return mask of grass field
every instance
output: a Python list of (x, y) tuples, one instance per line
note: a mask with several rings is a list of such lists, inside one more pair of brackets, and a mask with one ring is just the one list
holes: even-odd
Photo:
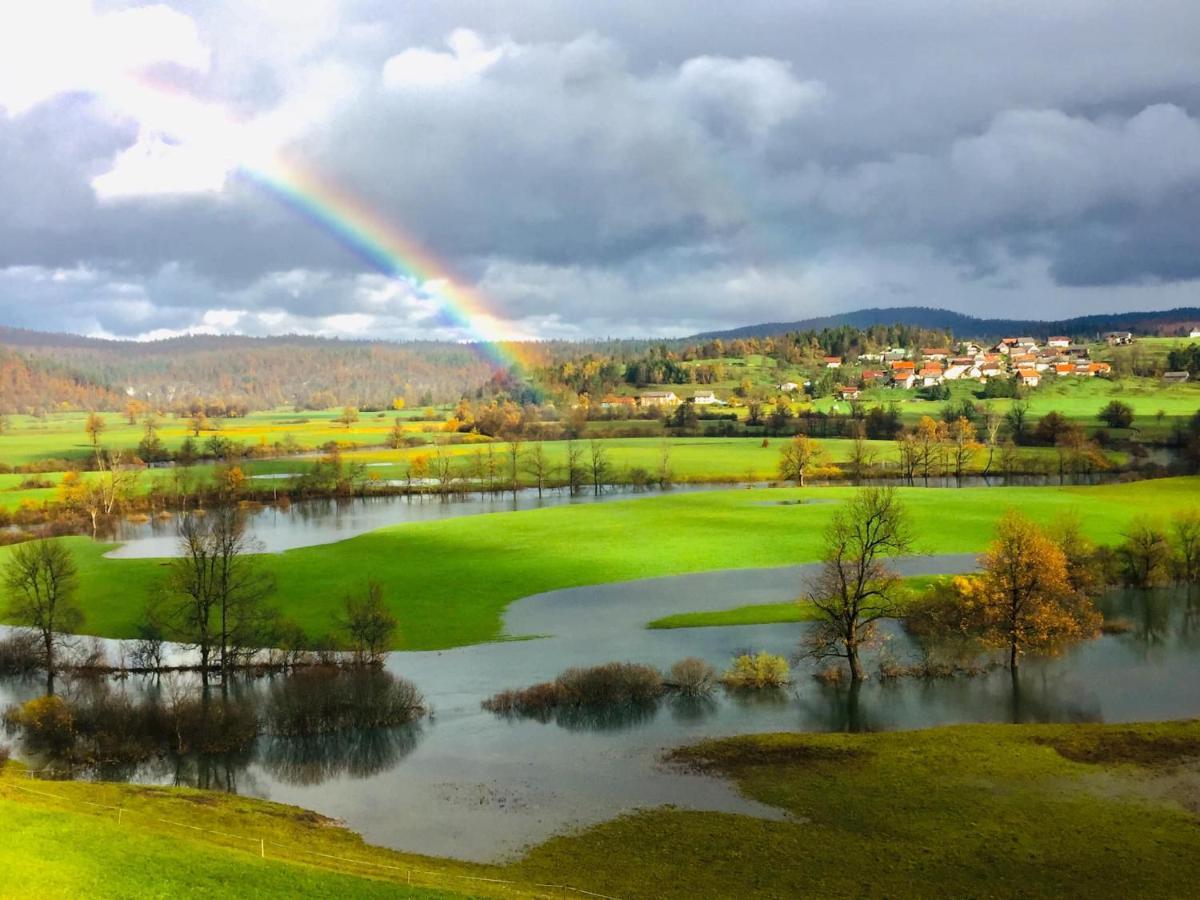
[[(784, 820), (663, 808), (642, 811), (532, 847), (523, 858), (501, 866), (475, 866), (396, 853), (365, 845), (358, 836), (317, 815), (253, 799), (181, 789), (104, 784), (28, 782), (10, 768), (0, 779), (0, 811), (8, 827), (0, 851), (4, 894), (24, 896), (215, 896), (229, 893), (258, 896), (448, 896), (459, 890), (503, 896), (566, 896), (535, 884), (564, 884), (622, 898), (761, 897), (1176, 897), (1193, 896), (1200, 870), (1195, 763), (1200, 756), (1200, 722), (1131, 725), (967, 725), (921, 731), (866, 734), (771, 734), (709, 742), (675, 752), (676, 762), (731, 779), (743, 794), (788, 813)], [(463, 874), (515, 881), (513, 886), (455, 879)], [(335, 861), (330, 856), (397, 867), (391, 870)], [(417, 891), (406, 886), (409, 867), (425, 870), (414, 878)], [(121, 824), (113, 811), (88, 804), (123, 807)], [(258, 859), (257, 838), (263, 838), (267, 859)], [(346, 873), (376, 873), (378, 882)], [(185, 822), (201, 832), (161, 822)], [(244, 837), (217, 837), (209, 829)], [(301, 856), (300, 848), (328, 856)]]
[[(415, 421), (424, 413), (421, 409), (412, 409), (399, 412), (362, 412), (358, 421), (348, 428), (334, 421), (342, 410), (304, 411), (280, 410), (253, 412), (244, 417), (210, 420), (211, 427), (202, 431), (196, 440), (202, 444), (211, 437), (218, 436), (253, 447), (274, 445), (290, 436), (301, 446), (315, 448), (331, 440), (347, 444), (382, 445), (390, 434), (396, 415), (404, 418), (407, 428), (417, 433), (426, 428), (436, 428), (440, 423)], [(45, 459), (86, 459), (93, 454), (92, 442), (84, 430), (87, 413), (54, 413), (41, 418), (29, 416), (10, 416), (10, 428), (0, 435), (0, 461), (13, 466)], [(125, 416), (115, 413), (102, 413), (106, 426), (100, 437), (101, 444), (112, 449), (133, 450), (142, 439), (145, 430), (140, 422), (130, 425)], [(188, 419), (160, 416), (159, 436), (168, 449), (176, 450), (191, 433)]]
[[(814, 560), (819, 556), (822, 530), (840, 501), (852, 495), (853, 488), (830, 488), (733, 490), (670, 495), (521, 512), (489, 514), (386, 528), (334, 544), (299, 549), (264, 557), (264, 564), (278, 579), (277, 603), (284, 613), (316, 637), (329, 633), (346, 593), (364, 590), (368, 577), (380, 580), (400, 622), (399, 649), (435, 649), (500, 639), (503, 608), (522, 597), (559, 588), (717, 569), (774, 566)], [(1177, 478), (1093, 487), (899, 489), (914, 522), (919, 551), (931, 553), (973, 552), (982, 549), (991, 537), (995, 520), (1007, 507), (1016, 507), (1047, 524), (1071, 512), (1079, 515), (1085, 532), (1102, 543), (1118, 541), (1124, 524), (1139, 514), (1165, 515), (1200, 504), (1200, 478)], [(134, 637), (147, 597), (164, 570), (162, 560), (113, 560), (102, 557), (108, 547), (77, 536), (65, 539), (79, 562), (85, 633), (122, 638)], [(12, 549), (0, 549), (1, 566)]]
[[(811, 604), (799, 596), (796, 600), (774, 603), (745, 605), (723, 610), (709, 610), (674, 614), (648, 622), (647, 629), (669, 629), (703, 627), (718, 627), (771, 624), (811, 621), (819, 615)], [(905, 586), (912, 596), (928, 589), (941, 576), (915, 576), (904, 579)]]
[[(664, 444), (669, 446), (669, 470), (675, 483), (724, 483), (773, 481), (779, 478), (780, 453), (789, 438), (772, 438), (764, 448), (762, 438), (657, 438), (605, 438), (603, 445), (616, 482), (629, 482), (631, 470), (641, 469), (655, 480), (660, 466)], [(345, 452), (344, 462), (365, 464), (367, 480), (404, 480), (414, 459), (433, 455), (429, 446), (396, 450), (376, 448)], [(55, 502), (63, 472), (36, 475), (0, 474), (0, 508), (15, 509), (24, 502), (36, 504)], [(486, 455), (490, 446), (500, 476), (507, 471), (507, 445), (503, 442), (448, 445), (443, 449), (459, 478), (474, 478), (480, 453)], [(247, 475), (300, 474), (314, 466), (313, 457), (285, 457), (246, 461), (240, 464)], [(844, 466), (850, 457), (852, 441), (845, 438), (817, 439), (824, 453), (822, 465)], [(567, 459), (567, 442), (547, 441), (542, 443), (555, 480), (562, 481)], [(1045, 447), (1032, 447), (1021, 450), (1023, 460), (1045, 471), (1057, 471), (1056, 450)], [(900, 456), (894, 441), (869, 441), (876, 465), (896, 467)], [(139, 475), (138, 490), (146, 492), (157, 482), (168, 482), (173, 476), (169, 469), (147, 469)], [(987, 464), (987, 452), (981, 449), (968, 464), (968, 473), (980, 473)], [(1110, 450), (1105, 454), (1114, 467), (1128, 463), (1128, 453)], [(208, 479), (213, 467), (201, 465), (192, 469), (197, 479)], [(529, 487), (533, 481), (523, 462), (518, 481)], [(50, 487), (23, 487), (31, 477), (51, 483)], [(577, 442), (585, 457), (582, 464), (587, 468), (587, 442)], [(81, 473), (84, 481), (99, 477), (94, 473)], [(527, 441), (522, 446), (523, 453), (533, 445)], [(998, 471), (999, 461), (994, 459), (992, 472)], [(277, 487), (286, 488), (285, 482), (273, 482)]]
[(1173, 768), (1182, 759), (1193, 765), (1200, 752), (1200, 723), (1141, 725), (962, 726), (913, 732), (866, 734), (783, 734), (746, 737), (700, 745), (681, 757), (732, 779), (744, 794), (792, 814), (792, 821), (774, 822), (728, 814), (661, 810), (641, 812), (534, 848), (520, 868), (549, 877), (570, 871), (595, 873), (591, 889), (617, 896), (694, 897), (1174, 897), (1193, 896), (1200, 873), (1200, 846), (1194, 772)]

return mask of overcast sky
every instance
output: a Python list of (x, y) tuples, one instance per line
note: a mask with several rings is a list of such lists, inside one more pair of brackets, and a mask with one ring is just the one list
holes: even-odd
[(291, 161), (348, 193), (420, 244), (492, 311), (476, 327), (489, 336), (668, 335), (873, 306), (935, 305), (984, 316), (1058, 317), (1088, 312), (1200, 305), (1200, 4), (1194, 0), (992, 0), (795, 0), (700, 3), (689, 0), (398, 2), (394, 0), (198, 0), (166, 4), (40, 0), (0, 5), (0, 324), (141, 339), (184, 332), (316, 333), (395, 338), (472, 337), (437, 309), (442, 283), (388, 278), (242, 175)]

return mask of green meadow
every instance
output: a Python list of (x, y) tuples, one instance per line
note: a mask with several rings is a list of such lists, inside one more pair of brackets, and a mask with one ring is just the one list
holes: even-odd
[[(849, 487), (732, 490), (674, 494), (529, 511), (489, 514), (389, 527), (336, 543), (263, 556), (263, 564), (278, 580), (277, 602), (284, 614), (316, 638), (330, 633), (345, 594), (363, 590), (369, 577), (380, 580), (400, 623), (397, 649), (437, 649), (504, 638), (501, 617), (505, 606), (523, 597), (560, 588), (709, 570), (782, 565), (815, 560), (820, 553), (821, 532), (838, 504), (854, 493)], [(1028, 487), (941, 489), (899, 488), (914, 525), (920, 553), (971, 553), (984, 548), (1003, 509), (1017, 507), (1044, 524), (1075, 513), (1089, 537), (1101, 542), (1117, 542), (1126, 523), (1142, 513), (1163, 516), (1200, 504), (1200, 476), (1091, 487)], [(110, 548), (82, 537), (64, 538), (78, 559), (86, 633), (121, 638), (134, 637), (152, 586), (162, 577), (164, 560), (114, 560), (102, 556)], [(0, 548), (0, 567), (12, 550)]]
[(193, 790), (84, 782), (46, 783), (22, 779), (15, 765), (0, 777), (0, 813), (9, 827), (0, 851), (6, 896), (219, 896), (236, 884), (240, 894), (258, 896), (568, 896), (557, 884), (622, 898), (761, 897), (977, 897), (1008, 896), (1039, 897), (1180, 897), (1193, 895), (1200, 875), (1200, 832), (1194, 794), (1194, 764), (1200, 756), (1200, 722), (1123, 725), (967, 725), (906, 732), (754, 735), (704, 743), (669, 753), (674, 764), (730, 780), (742, 794), (787, 814), (781, 819), (667, 808), (647, 809), (536, 845), (515, 861), (496, 865), (473, 865), (382, 850), (320, 815), (256, 799)]

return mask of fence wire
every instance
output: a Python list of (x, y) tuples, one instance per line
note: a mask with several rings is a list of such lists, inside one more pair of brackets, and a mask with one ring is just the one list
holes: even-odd
[[(258, 851), (259, 858), (267, 859), (266, 847), (279, 848), (285, 852), (324, 859), (351, 865), (405, 874), (408, 885), (413, 884), (413, 875), (429, 876), (435, 879), (453, 879), (511, 887), (521, 890), (535, 889), (558, 891), (605, 900), (620, 900), (616, 897), (562, 884), (522, 882), (485, 876), (477, 876), (436, 871), (408, 865), (394, 865), (371, 860), (349, 858), (263, 838), (240, 835), (170, 819), (117, 806), (70, 797), (10, 782), (9, 787), (28, 794), (117, 813), (117, 823), (122, 824), (129, 817), (190, 830), (199, 833), (214, 835), (249, 845), (248, 852)], [(31, 781), (37, 773), (28, 769), (26, 773)]]

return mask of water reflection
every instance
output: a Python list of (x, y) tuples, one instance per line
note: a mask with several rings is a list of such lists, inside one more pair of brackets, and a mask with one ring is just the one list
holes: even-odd
[[(534, 684), (570, 667), (626, 660), (662, 668), (693, 655), (722, 670), (740, 649), (790, 655), (802, 639), (805, 624), (646, 631), (644, 622), (676, 611), (786, 600), (803, 572), (792, 570), (747, 570), (583, 588), (523, 600), (506, 615), (510, 632), (557, 635), (537, 641), (505, 642), (438, 652), (392, 654), (387, 669), (422, 686), (438, 716), (388, 728), (380, 725), (398, 695), (370, 678), (306, 685), (306, 679), (269, 678), (232, 684), (227, 694), (213, 693), (208, 709), (194, 705), (172, 715), (178, 684), (142, 679), (60, 685), (65, 699), (95, 697), (95, 710), (118, 708), (114, 697), (127, 696), (134, 712), (152, 701), (162, 722), (193, 722), (180, 739), (173, 731), (136, 760), (92, 759), (84, 775), (253, 793), (343, 820), (370, 841), (406, 850), (492, 860), (567, 829), (601, 821), (635, 807), (662, 805), (769, 815), (726, 784), (670, 770), (660, 764), (665, 747), (741, 733), (806, 730), (868, 731), (919, 728), (966, 722), (1112, 722), (1200, 716), (1200, 593), (1174, 590), (1112, 593), (1099, 603), (1108, 618), (1126, 617), (1132, 629), (1067, 648), (1059, 657), (1027, 658), (1015, 682), (1006, 669), (986, 669), (971, 677), (872, 679), (859, 686), (819, 683), (808, 665), (793, 669), (794, 685), (777, 692), (726, 692), (699, 699), (668, 695), (655, 704), (632, 704), (608, 710), (570, 709), (536, 720), (504, 719), (479, 708), (501, 686)], [(898, 628), (889, 631), (888, 651), (899, 664), (934, 658), (970, 662), (966, 647), (923, 647)], [(16, 679), (0, 681), (0, 705), (42, 695), (44, 682)], [(246, 702), (252, 705), (257, 732), (247, 746), (236, 746), (238, 710)], [(926, 572), (965, 564), (943, 559), (923, 562)], [(15, 733), (19, 755), (33, 760), (34, 749)]]

